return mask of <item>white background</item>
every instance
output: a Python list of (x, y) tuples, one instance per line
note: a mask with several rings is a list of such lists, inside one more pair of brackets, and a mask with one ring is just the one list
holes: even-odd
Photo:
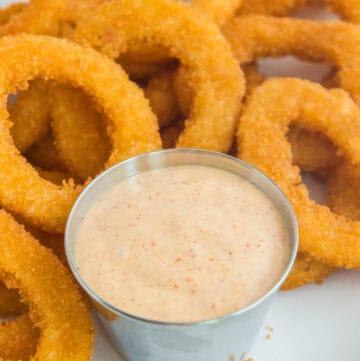
[[(306, 360), (327, 361), (360, 361), (360, 271), (339, 271), (329, 277), (323, 285), (310, 285), (288, 292), (281, 292), (276, 299), (268, 315), (260, 334), (247, 358), (253, 357), (255, 361), (302, 361)], [(290, 57), (274, 61), (267, 59), (260, 62), (260, 70), (269, 76), (301, 76), (317, 82), (329, 71), (329, 66), (299, 62)], [(99, 323), (95, 316), (96, 328), (96, 340), (93, 361), (121, 361), (113, 350)], [(307, 177), (306, 182), (311, 190), (314, 197), (322, 201), (326, 198), (322, 186)], [(309, 7), (297, 15), (303, 17), (330, 19), (328, 15), (324, 13), (319, 14), (319, 9)], [(5, 6), (15, 1), (7, 0), (0, 0), (1, 6)]]

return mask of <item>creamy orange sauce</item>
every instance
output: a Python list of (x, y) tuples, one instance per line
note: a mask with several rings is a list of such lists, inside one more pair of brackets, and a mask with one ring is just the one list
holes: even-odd
[(284, 270), (289, 254), (287, 234), (279, 213), (267, 196), (251, 183), (235, 174), (210, 167), (185, 165), (144, 172), (118, 183), (93, 204), (81, 223), (76, 244), (76, 264), (81, 276), (93, 291), (109, 303), (124, 311), (148, 319), (177, 322), (193, 322), (217, 317), (236, 311), (260, 298), (276, 283)]

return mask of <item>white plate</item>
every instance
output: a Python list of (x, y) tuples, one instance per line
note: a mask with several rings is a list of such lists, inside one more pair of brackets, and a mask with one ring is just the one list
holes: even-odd
[[(360, 333), (359, 329), (360, 321), (359, 301), (360, 297), (360, 271), (341, 271), (329, 277), (323, 285), (310, 285), (288, 292), (282, 292), (277, 296), (251, 352), (246, 356), (257, 361), (302, 361), (306, 360), (329, 361), (360, 361)], [(305, 77), (314, 81), (318, 81), (329, 72), (330, 66), (316, 65), (305, 62), (300, 63), (291, 57), (275, 61), (267, 59), (260, 62), (260, 70), (270, 76), (296, 76)], [(92, 361), (123, 361), (120, 357), (115, 353), (96, 316), (94, 316), (96, 331), (95, 347)], [(306, 181), (314, 197), (323, 202), (325, 197), (322, 187), (307, 176)], [(322, 19), (335, 18), (324, 13), (320, 13), (312, 7), (301, 12), (298, 16), (310, 18), (314, 18), (314, 14)], [(13, 0), (0, 0), (0, 5), (5, 6), (14, 2)]]

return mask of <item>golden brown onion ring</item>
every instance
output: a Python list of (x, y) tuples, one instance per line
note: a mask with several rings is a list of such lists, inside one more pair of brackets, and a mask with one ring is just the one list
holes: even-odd
[(310, 199), (306, 186), (302, 183), (299, 168), (292, 164), (291, 146), (285, 137), (290, 123), (295, 122), (305, 129), (320, 132), (330, 139), (337, 148), (337, 152), (355, 164), (360, 164), (360, 111), (358, 107), (345, 92), (339, 89), (327, 90), (320, 85), (294, 78), (286, 79), (278, 79), (274, 78), (267, 81), (253, 92), (244, 110), (240, 120), (237, 136), (239, 151), (239, 157), (256, 166), (276, 182), (288, 197), (294, 208), (298, 220), (300, 240), (299, 245), (299, 250), (317, 260), (339, 267), (354, 268), (360, 267), (360, 222), (355, 222), (334, 213), (327, 207), (316, 203)]
[(91, 49), (86, 49), (65, 40), (41, 36), (27, 35), (20, 36), (0, 38), (0, 51), (2, 55), (0, 63), (1, 74), (0, 83), (4, 90), (0, 105), (0, 154), (6, 155), (0, 159), (0, 203), (10, 211), (21, 215), (28, 222), (50, 232), (62, 233), (69, 212), (81, 189), (70, 182), (59, 187), (41, 178), (34, 168), (19, 154), (13, 143), (9, 129), (11, 125), (6, 108), (6, 93), (23, 86), (26, 81), (40, 77), (70, 83), (85, 90), (105, 113), (111, 128), (112, 151), (105, 165), (107, 167), (134, 155), (162, 148), (156, 119), (141, 91), (136, 85), (130, 82), (121, 68), (108, 58)]
[[(235, 121), (239, 111), (241, 99), (245, 89), (243, 76), (226, 43), (215, 24), (204, 16), (192, 10), (191, 6), (185, 3), (166, 0), (149, 1), (145, 0), (135, 2), (128, 0), (120, 2), (114, 1), (107, 2), (97, 9), (96, 17), (80, 21), (74, 34), (74, 39), (80, 43), (94, 48), (114, 59), (125, 53), (129, 43), (145, 41), (151, 43), (160, 44), (169, 49), (170, 55), (180, 60), (191, 72), (191, 80), (197, 84), (192, 110), (186, 122), (185, 129), (178, 139), (177, 146), (201, 148), (226, 152), (231, 144), (235, 127)], [(158, 21), (161, 15), (162, 21)]]
[(353, 99), (360, 105), (360, 80), (360, 59), (360, 26), (340, 21), (330, 22), (317, 22), (300, 19), (277, 18), (268, 16), (254, 15), (255, 16), (238, 17), (231, 21), (223, 28), (223, 32), (230, 44), (240, 64), (249, 63), (261, 57), (278, 57), (288, 55), (294, 55), (312, 61), (323, 61), (331, 63), (339, 69), (336, 75), (340, 87), (349, 92)]
[(1, 209), (0, 214), (0, 272), (6, 272), (0, 276), (8, 288), (19, 289), (22, 298), (29, 306), (29, 315), (31, 322), (39, 328), (40, 335), (34, 359), (39, 360), (48, 360), (50, 354), (53, 361), (59, 360), (88, 361), (92, 353), (93, 343), (93, 326), (90, 314), (82, 299), (79, 289), (68, 270), (51, 251), (42, 246), (14, 220), (11, 215)]

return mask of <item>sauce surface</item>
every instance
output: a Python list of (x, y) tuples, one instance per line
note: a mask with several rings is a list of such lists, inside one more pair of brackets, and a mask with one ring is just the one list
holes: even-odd
[(192, 322), (214, 318), (236, 311), (260, 298), (277, 282), (285, 268), (289, 254), (286, 230), (279, 213), (269, 198), (259, 189), (240, 176), (219, 169), (202, 166), (183, 165), (144, 172), (120, 182), (96, 200), (82, 221), (78, 233), (75, 252), (76, 267), (84, 280), (101, 298), (125, 312), (149, 319), (172, 322)]

